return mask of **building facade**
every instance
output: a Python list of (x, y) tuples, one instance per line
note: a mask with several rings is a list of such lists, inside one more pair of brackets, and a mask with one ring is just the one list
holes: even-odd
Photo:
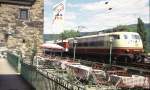
[(43, 24), (44, 14), (43, 16), (44, 10), (44, 0), (0, 0), (0, 36), (1, 36), (0, 38), (6, 42), (7, 47), (12, 49), (17, 48), (21, 48), (22, 46), (23, 43), (25, 47), (26, 48), (32, 48), (35, 44), (35, 42), (37, 46), (38, 45), (43, 42)]

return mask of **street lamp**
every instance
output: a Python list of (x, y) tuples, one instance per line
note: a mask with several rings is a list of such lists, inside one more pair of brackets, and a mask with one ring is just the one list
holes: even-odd
[(111, 65), (112, 60), (111, 56), (112, 58), (112, 44), (114, 39), (113, 36), (111, 36), (109, 37), (110, 45), (110, 51), (109, 55), (110, 53), (109, 57), (110, 55), (109, 60), (109, 64)]
[(75, 60), (76, 48), (77, 40), (75, 38), (73, 42), (74, 50), (74, 55), (73, 60)]

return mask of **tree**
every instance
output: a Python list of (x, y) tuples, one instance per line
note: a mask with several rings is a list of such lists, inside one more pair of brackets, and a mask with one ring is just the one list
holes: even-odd
[(137, 31), (141, 37), (143, 44), (144, 52), (146, 49), (147, 44), (146, 39), (146, 34), (144, 26), (144, 24), (141, 18), (138, 18)]
[(79, 31), (71, 30), (66, 30), (60, 34), (60, 38), (63, 39), (72, 38), (76, 37), (80, 35)]
[(124, 25), (120, 25), (114, 28), (113, 29), (114, 32), (119, 31), (128, 31), (128, 27)]

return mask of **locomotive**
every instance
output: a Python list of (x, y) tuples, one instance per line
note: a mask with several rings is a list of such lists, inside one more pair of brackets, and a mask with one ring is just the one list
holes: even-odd
[[(74, 47), (77, 55), (82, 55), (84, 57), (91, 57), (102, 58), (106, 61), (107, 60), (109, 60), (111, 54), (111, 58), (114, 60), (124, 61), (123, 62), (128, 59), (128, 62), (134, 61), (138, 59), (139, 55), (143, 52), (143, 46), (142, 41), (139, 34), (135, 32), (113, 32), (109, 33), (101, 33), (101, 34), (85, 36), (73, 38), (68, 38), (64, 44), (65, 47), (63, 47), (69, 51), (66, 52), (70, 53), (74, 53)], [(76, 41), (77, 41), (77, 43), (73, 42)]]

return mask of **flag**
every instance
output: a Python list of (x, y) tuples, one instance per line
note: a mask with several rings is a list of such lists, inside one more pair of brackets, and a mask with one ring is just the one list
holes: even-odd
[(54, 4), (53, 11), (53, 16), (52, 25), (54, 33), (57, 32), (57, 34), (58, 34), (62, 32), (63, 32), (63, 28), (64, 24), (63, 26), (64, 22), (64, 18), (65, 6), (65, 1), (63, 1), (59, 3), (55, 5)]
[(64, 16), (64, 1), (60, 2), (60, 3), (55, 5), (53, 8), (53, 22), (51, 23), (55, 23), (55, 21), (59, 20), (63, 20)]

